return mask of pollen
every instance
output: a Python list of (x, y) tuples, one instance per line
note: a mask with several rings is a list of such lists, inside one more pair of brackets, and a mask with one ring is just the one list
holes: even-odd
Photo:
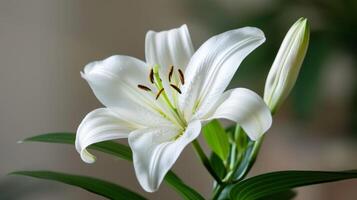
[(182, 85), (184, 85), (185, 82), (184, 75), (181, 69), (178, 69), (179, 75), (180, 80)]
[(176, 90), (179, 94), (181, 94), (181, 90), (175, 85), (174, 84), (170, 84), (170, 86)]
[(136, 86), (138, 87), (138, 88), (143, 90), (146, 91), (150, 91), (152, 90), (148, 87), (140, 84)]
[(163, 92), (164, 90), (164, 88), (161, 88), (157, 94), (155, 99), (157, 100)]
[(174, 67), (175, 66), (171, 65), (168, 78), (169, 80), (169, 82), (171, 82), (172, 74), (173, 76)]
[(149, 78), (151, 83), (154, 84), (154, 72), (152, 68), (150, 71)]

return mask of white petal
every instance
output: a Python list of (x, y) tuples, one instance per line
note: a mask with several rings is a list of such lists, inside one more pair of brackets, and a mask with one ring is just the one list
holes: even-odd
[[(145, 47), (145, 51), (146, 59), (147, 63), (151, 66), (158, 64), (160, 67), (160, 72), (163, 85), (168, 96), (172, 102), (174, 102), (174, 98), (170, 87), (168, 79), (169, 70), (172, 64), (175, 68), (175, 72), (176, 74), (178, 69), (185, 71), (187, 65), (194, 52), (193, 46), (188, 29), (186, 25), (182, 25), (181, 27), (165, 31), (158, 32), (150, 31), (146, 34)], [(175, 85), (178, 85), (179, 80), (177, 75), (172, 77)]]
[(113, 111), (118, 111), (118, 114), (122, 115), (124, 114), (125, 119), (129, 119), (131, 121), (136, 121), (139, 125), (147, 126), (166, 121), (158, 114), (163, 108), (155, 99), (155, 95), (156, 91), (154, 87), (151, 88), (152, 92), (144, 91), (138, 88), (138, 84), (142, 84), (150, 88), (150, 84), (148, 78), (150, 70), (145, 63), (135, 58), (127, 56), (117, 55), (103, 60), (104, 61), (97, 61), (90, 63), (86, 66), (82, 75), (88, 82), (97, 98), (107, 107), (112, 108)]
[[(83, 75), (81, 76), (87, 80), (98, 99), (107, 107), (119, 107), (124, 106), (128, 103), (135, 102), (146, 98), (145, 93), (136, 86), (139, 84), (149, 86), (148, 79), (149, 69), (144, 62), (135, 58), (127, 56), (117, 55), (116, 56), (112, 56), (101, 61), (92, 62), (85, 66)], [(134, 98), (138, 96), (138, 99)]]
[(173, 29), (166, 31), (159, 32), (149, 31), (146, 35), (145, 46), (145, 50), (146, 60), (149, 65), (153, 65), (158, 64), (163, 68), (167, 68), (168, 66), (173, 65), (180, 68), (184, 70), (194, 52), (194, 50), (188, 29), (186, 25), (182, 25), (181, 27)]
[(308, 47), (309, 39), (309, 34), (310, 30), (309, 25), (306, 18), (300, 18), (289, 30), (284, 39), (281, 45), (274, 61), (268, 75), (265, 86), (264, 95), (264, 99), (267, 104), (271, 109), (273, 113), (279, 108), (282, 103), (287, 97), (295, 84)]
[(256, 28), (250, 27), (246, 27), (244, 28), (238, 29), (226, 32), (213, 37), (206, 41), (196, 52), (191, 59), (185, 72), (185, 76), (187, 84), (183, 87), (183, 93), (180, 97), (180, 107), (186, 111), (184, 111), (186, 118), (190, 118), (190, 114), (200, 107), (203, 101), (211, 101), (212, 98), (223, 93), (241, 63), (246, 56), (266, 40), (262, 31)]
[(260, 138), (270, 127), (272, 123), (272, 118), (271, 113), (269, 109), (261, 97), (252, 91), (244, 88), (235, 88), (237, 89), (230, 90), (224, 93), (220, 100), (216, 102), (217, 108), (212, 110), (208, 116), (208, 120), (216, 118), (223, 118), (231, 120), (238, 123), (245, 131), (247, 133), (251, 140), (256, 140)]
[(177, 129), (169, 127), (165, 127), (145, 129), (138, 130), (129, 134), (129, 144), (133, 152), (133, 162), (137, 178), (143, 189), (149, 192), (153, 192), (157, 190), (166, 174), (173, 165), (184, 148), (199, 135), (201, 129), (201, 125), (199, 121), (193, 121), (188, 126), (185, 132), (181, 136), (177, 138), (181, 131)]
[(135, 127), (125, 121), (121, 119), (113, 112), (106, 108), (99, 108), (87, 114), (85, 118), (82, 121), (77, 130), (75, 145), (76, 146), (76, 150), (80, 153), (82, 160), (88, 163), (93, 163), (96, 158), (85, 149), (92, 144), (104, 141), (117, 139), (122, 138), (127, 138), (129, 134)]

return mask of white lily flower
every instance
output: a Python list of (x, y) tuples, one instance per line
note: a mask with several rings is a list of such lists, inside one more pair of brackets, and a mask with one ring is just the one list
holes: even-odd
[(257, 28), (247, 27), (226, 32), (213, 37), (206, 41), (195, 53), (187, 27), (184, 25), (175, 29), (159, 32), (149, 31), (146, 36), (145, 48), (146, 63), (136, 58), (120, 55), (112, 56), (102, 61), (93, 62), (85, 66), (82, 77), (87, 80), (97, 98), (104, 104), (105, 108), (99, 108), (89, 113), (82, 121), (77, 131), (76, 148), (85, 162), (92, 163), (96, 159), (85, 149), (90, 145), (98, 142), (122, 138), (127, 138), (133, 153), (133, 162), (137, 178), (144, 189), (149, 192), (156, 191), (166, 174), (173, 165), (185, 147), (198, 137), (203, 123), (216, 118), (225, 118), (240, 124), (252, 140), (258, 139), (271, 126), (272, 120), (271, 113), (262, 99), (255, 92), (242, 88), (238, 88), (226, 91), (225, 90), (243, 59), (256, 48), (265, 41), (264, 33)]
[(277, 110), (289, 94), (294, 85), (296, 81), (302, 64), (308, 47), (309, 39), (309, 26), (306, 18), (300, 18), (289, 30), (284, 39), (282, 43), (269, 73), (266, 81), (264, 95), (264, 99), (268, 106), (269, 106), (273, 113)]

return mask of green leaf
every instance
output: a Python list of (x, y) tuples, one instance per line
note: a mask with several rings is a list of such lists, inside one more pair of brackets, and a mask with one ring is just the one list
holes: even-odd
[(210, 123), (206, 124), (203, 128), (203, 134), (206, 141), (208, 145), (212, 150), (215, 153), (224, 161), (226, 160), (229, 152), (229, 143), (228, 136), (218, 120), (212, 120)]
[(232, 137), (233, 139), (233, 135), (236, 129), (236, 125), (230, 125), (232, 126), (227, 126), (229, 127), (225, 128), (226, 133), (230, 135), (232, 135)]
[(298, 193), (292, 190), (287, 190), (285, 191), (276, 193), (262, 198), (259, 198), (259, 200), (291, 200), (295, 197), (296, 197), (297, 194)]
[[(128, 146), (118, 143), (111, 141), (104, 141), (106, 142), (102, 142), (94, 144), (90, 146), (89, 145), (89, 149), (93, 149), (99, 151), (113, 155), (122, 159), (132, 161), (132, 154), (131, 150)], [(51, 143), (70, 144), (74, 144), (75, 142), (75, 137), (76, 137), (74, 133), (47, 133), (49, 134), (45, 134), (31, 137), (26, 139), (20, 142), (40, 142)]]
[(252, 177), (245, 180), (236, 184), (232, 189), (230, 194), (232, 199), (239, 200), (256, 200), (265, 197), (297, 187), (328, 182), (337, 181), (347, 179), (357, 178), (357, 171), (332, 172), (312, 171), (281, 171), (279, 172), (273, 172)]
[[(110, 154), (125, 160), (132, 161), (132, 154), (131, 150), (128, 146), (118, 143), (111, 141), (104, 141), (106, 142), (95, 143), (87, 148), (95, 150), (102, 152)], [(165, 177), (165, 181), (180, 194), (183, 199), (190, 200), (200, 200), (205, 199), (201, 195), (192, 188), (186, 184), (181, 180), (170, 170)], [(41, 142), (50, 143), (71, 144), (75, 144), (75, 133), (49, 133), (45, 134), (36, 136), (28, 138), (21, 142)]]
[(237, 148), (238, 152), (243, 151), (245, 151), (248, 146), (251, 142), (247, 134), (241, 127), (237, 125), (235, 132), (235, 141)]
[(176, 191), (186, 200), (204, 200), (204, 198), (198, 193), (194, 190), (188, 186), (175, 174), (173, 172), (169, 171), (166, 175), (165, 177), (165, 181)]
[(239, 164), (236, 169), (233, 173), (232, 180), (237, 181), (239, 181), (243, 179), (248, 173), (255, 162), (257, 154), (257, 149), (259, 149), (261, 140), (257, 140), (259, 141), (249, 141), (245, 150), (239, 155), (241, 156)]
[(218, 155), (212, 152), (210, 158), (211, 165), (213, 169), (216, 173), (221, 179), (224, 178), (224, 177), (226, 173), (226, 169), (222, 161), (218, 156)]
[(76, 186), (91, 192), (108, 198), (108, 199), (119, 200), (129, 199), (138, 200), (144, 200), (147, 199), (125, 188), (110, 182), (90, 177), (86, 176), (81, 176), (62, 173), (49, 171), (17, 171), (10, 174), (17, 175), (21, 175), (33, 177), (43, 179), (56, 181), (71, 185)]
[(231, 185), (224, 186), (223, 190), (222, 191), (216, 198), (218, 200), (230, 200), (230, 192), (232, 188), (235, 185), (229, 184)]

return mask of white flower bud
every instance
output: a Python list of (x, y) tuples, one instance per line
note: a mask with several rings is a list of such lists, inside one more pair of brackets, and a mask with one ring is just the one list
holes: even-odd
[(290, 29), (286, 35), (282, 43), (268, 75), (265, 86), (264, 96), (264, 100), (271, 110), (274, 113), (279, 107), (289, 94), (295, 83), (300, 70), (301, 65), (303, 61), (308, 47), (309, 39), (309, 35), (310, 29), (306, 18), (300, 18)]

